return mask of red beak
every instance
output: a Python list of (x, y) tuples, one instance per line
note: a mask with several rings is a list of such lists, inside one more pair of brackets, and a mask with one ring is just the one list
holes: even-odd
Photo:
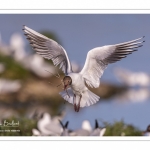
[(64, 89), (65, 91), (68, 85), (64, 85)]

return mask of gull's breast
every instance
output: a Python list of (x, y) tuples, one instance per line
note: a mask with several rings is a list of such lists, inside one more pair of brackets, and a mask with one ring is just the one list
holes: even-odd
[(72, 80), (71, 88), (73, 89), (74, 94), (82, 94), (82, 92), (86, 90), (86, 86), (85, 85), (84, 80), (81, 75), (77, 73), (74, 73), (70, 75), (70, 76)]

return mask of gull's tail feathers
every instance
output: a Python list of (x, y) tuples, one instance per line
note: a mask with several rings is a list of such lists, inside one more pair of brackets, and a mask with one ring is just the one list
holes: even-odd
[(87, 107), (96, 103), (100, 100), (100, 97), (95, 94), (89, 90), (88, 90), (84, 92), (82, 97), (81, 104), (81, 106), (83, 102), (83, 106), (80, 107)]
[[(80, 103), (80, 107), (87, 107), (96, 103), (100, 100), (100, 97), (95, 94), (89, 90), (87, 90), (83, 92), (82, 95), (81, 101)], [(69, 96), (67, 95), (66, 91), (63, 91), (59, 93), (62, 97), (63, 98), (70, 103), (74, 105), (74, 96), (73, 92), (71, 88), (67, 89)], [(79, 101), (79, 96), (76, 96), (76, 102)]]
[[(73, 96), (74, 96), (73, 92), (71, 88), (68, 88), (66, 93), (66, 91), (63, 91), (59, 93), (63, 99), (64, 98), (65, 100), (68, 101), (68, 102), (73, 104)], [(68, 92), (68, 94), (67, 93)], [(69, 94), (69, 96), (68, 95)], [(70, 97), (69, 97), (70, 96)]]

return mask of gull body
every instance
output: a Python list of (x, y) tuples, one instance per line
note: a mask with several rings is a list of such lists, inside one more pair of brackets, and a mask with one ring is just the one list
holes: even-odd
[(56, 136), (60, 135), (62, 129), (59, 124), (59, 122), (57, 123), (52, 121), (54, 120), (52, 119), (50, 114), (48, 113), (44, 113), (41, 119), (38, 121), (37, 126), (41, 134), (42, 135), (46, 136), (50, 135), (52, 136)]
[(142, 43), (145, 41), (140, 41), (143, 37), (130, 41), (118, 44), (102, 46), (103, 47), (98, 47), (94, 48), (87, 53), (87, 57), (83, 69), (78, 73), (74, 73), (68, 56), (66, 50), (54, 40), (50, 39), (43, 35), (25, 26), (24, 25), (23, 29), (32, 47), (37, 53), (38, 54), (44, 57), (44, 58), (52, 60), (54, 65), (59, 67), (64, 72), (65, 76), (62, 81), (63, 81), (64, 89), (65, 91), (60, 92), (60, 94), (65, 100), (74, 105), (74, 109), (77, 113), (79, 111), (80, 107), (86, 107), (94, 104), (98, 102), (100, 98), (100, 97), (90, 91), (86, 86), (86, 85), (93, 88), (98, 88), (100, 85), (100, 79), (103, 74), (104, 70), (107, 68), (108, 64), (110, 64), (120, 60), (133, 52), (137, 50), (137, 48), (142, 46)]
[(84, 120), (82, 123), (82, 125), (81, 129), (76, 130), (71, 133), (72, 136), (89, 136), (91, 131), (92, 131), (92, 128), (90, 122), (88, 120)]
[(63, 130), (62, 131), (60, 135), (61, 136), (70, 136), (70, 132), (72, 132), (72, 131), (68, 129), (68, 127), (69, 121), (66, 122), (65, 125), (62, 123), (63, 122), (59, 120), (59, 122)]
[(105, 134), (106, 128), (103, 128), (99, 127), (98, 121), (96, 119), (95, 122), (95, 128), (90, 134), (90, 136), (103, 136)]
[(83, 77), (81, 73), (70, 73), (66, 76), (69, 76), (71, 79), (71, 84), (69, 88), (68, 86), (68, 94), (64, 91), (60, 92), (60, 95), (66, 100), (70, 103), (72, 103), (74, 106), (75, 111), (78, 112), (81, 106), (82, 107), (89, 106), (97, 102), (98, 100), (99, 102), (100, 97), (93, 93), (86, 87), (84, 78)]

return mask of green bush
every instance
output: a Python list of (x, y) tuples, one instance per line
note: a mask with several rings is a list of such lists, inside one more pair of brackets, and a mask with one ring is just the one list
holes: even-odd
[[(23, 117), (24, 118), (13, 118), (14, 117), (5, 120), (8, 122), (9, 122), (11, 123), (14, 119), (14, 122), (18, 122), (19, 120), (19, 126), (17, 127), (8, 127), (0, 126), (0, 136), (32, 136), (32, 129), (35, 128), (36, 128), (37, 121), (35, 120), (28, 119)], [(17, 130), (17, 132), (8, 132), (8, 130)], [(6, 132), (4, 131), (7, 130)]]
[(130, 125), (125, 124), (123, 120), (122, 120), (118, 122), (117, 121), (112, 124), (109, 124), (105, 122), (104, 124), (106, 125), (106, 129), (105, 136), (142, 136), (142, 132), (137, 128), (132, 125), (128, 124)]
[(17, 62), (12, 58), (7, 56), (2, 56), (4, 55), (0, 54), (0, 62), (4, 64), (6, 69), (1, 75), (1, 77), (2, 77), (10, 79), (24, 79), (28, 77), (29, 73), (29, 71), (24, 68)]

